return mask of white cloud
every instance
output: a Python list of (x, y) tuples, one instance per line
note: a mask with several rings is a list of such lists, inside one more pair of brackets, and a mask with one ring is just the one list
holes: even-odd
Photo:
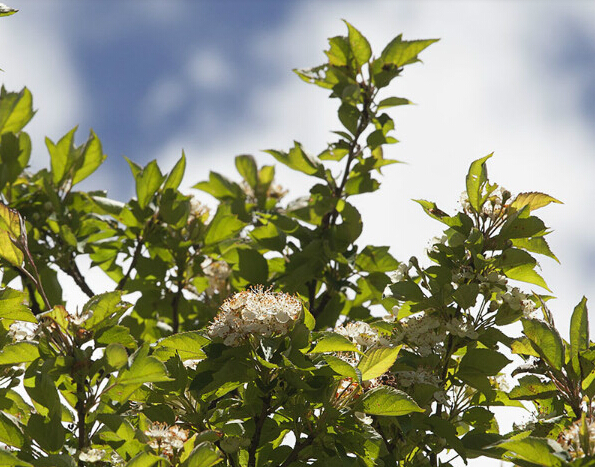
[(222, 53), (214, 49), (207, 49), (198, 50), (190, 59), (187, 66), (187, 71), (190, 82), (198, 88), (206, 90), (220, 90), (230, 86), (233, 82), (233, 67)]
[[(446, 211), (456, 210), (459, 194), (464, 188), (464, 177), (471, 161), (495, 150), (495, 156), (489, 163), (491, 179), (514, 191), (544, 191), (563, 200), (565, 204), (549, 206), (539, 213), (555, 231), (548, 239), (563, 265), (543, 258), (543, 274), (559, 299), (549, 303), (565, 336), (571, 311), (583, 293), (595, 300), (592, 284), (595, 279), (594, 269), (585, 267), (582, 248), (593, 245), (594, 218), (587, 207), (595, 196), (593, 148), (595, 136), (577, 106), (580, 98), (576, 79), (549, 65), (551, 46), (563, 40), (562, 18), (569, 18), (589, 31), (595, 31), (594, 5), (585, 3), (465, 2), (368, 2), (362, 3), (300, 3), (279, 29), (266, 31), (256, 41), (254, 55), (262, 67), (300, 67), (322, 63), (320, 48), (326, 46), (325, 38), (345, 31), (338, 18), (346, 18), (359, 28), (377, 49), (401, 31), (405, 38), (442, 38), (421, 55), (426, 64), (410, 66), (389, 90), (396, 95), (407, 97), (419, 105), (393, 110), (397, 138), (403, 142), (389, 149), (386, 155), (409, 163), (386, 168), (380, 192), (362, 196), (356, 204), (364, 216), (365, 229), (360, 242), (390, 245), (394, 255), (403, 260), (421, 254), (428, 240), (441, 229), (440, 224), (428, 218), (411, 198), (435, 200)], [(268, 86), (254, 86), (243, 123), (223, 136), (214, 133), (211, 140), (198, 143), (190, 135), (178, 134), (166, 144), (183, 141), (194, 173), (190, 184), (205, 178), (207, 168), (233, 174), (233, 155), (270, 147), (287, 148), (294, 137), (315, 153), (332, 137), (328, 131), (339, 127), (335, 112), (335, 102), (326, 99), (323, 90), (306, 86), (288, 72), (282, 80)], [(310, 181), (278, 166), (279, 180), (290, 187), (293, 195), (306, 190)], [(510, 428), (512, 414), (502, 420)], [(265, 155), (260, 162), (273, 163)]]
[(178, 76), (168, 76), (167, 78), (161, 79), (153, 83), (139, 107), (139, 119), (145, 125), (150, 125), (162, 122), (165, 119), (170, 116), (183, 105), (187, 94), (187, 87), (183, 81)]
[(0, 79), (9, 91), (19, 91), (25, 84), (33, 94), (34, 109), (40, 109), (26, 128), (32, 138), (33, 148), (32, 165), (36, 170), (46, 165), (49, 157), (45, 148), (44, 139), (46, 135), (55, 140), (61, 137), (81, 120), (86, 104), (82, 91), (81, 81), (72, 58), (69, 45), (61, 31), (63, 27), (59, 12), (39, 4), (26, 4), (15, 6), (21, 10), (13, 16), (1, 18), (0, 41), (3, 51), (0, 66), (4, 71), (0, 73)]

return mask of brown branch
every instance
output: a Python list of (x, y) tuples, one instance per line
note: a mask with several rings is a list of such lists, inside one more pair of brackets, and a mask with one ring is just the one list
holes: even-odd
[(132, 271), (136, 266), (139, 257), (141, 252), (142, 247), (144, 244), (144, 240), (142, 236), (137, 236), (137, 244), (133, 253), (132, 257), (132, 261), (127, 272), (118, 283), (115, 290), (123, 290), (124, 287), (129, 278)]
[(248, 451), (249, 458), (248, 461), (248, 467), (255, 467), (256, 463), (256, 452), (259, 446), (262, 429), (266, 420), (267, 419), (270, 407), (271, 395), (267, 394), (263, 399), (263, 403), (260, 414), (257, 417), (255, 421), (255, 431), (250, 444)]
[(309, 435), (302, 443), (300, 439), (296, 439), (296, 443), (292, 451), (280, 467), (287, 467), (289, 466), (298, 459), (299, 454), (303, 449), (312, 444), (314, 440), (314, 435)]
[(172, 322), (173, 334), (178, 333), (179, 329), (179, 310), (178, 310), (181, 297), (182, 297), (183, 283), (182, 279), (180, 278), (177, 285), (178, 289), (172, 300)]
[(71, 255), (71, 259), (69, 268), (64, 270), (74, 281), (79, 288), (90, 298), (94, 296), (95, 294), (88, 285), (77, 264), (76, 264), (74, 255)]

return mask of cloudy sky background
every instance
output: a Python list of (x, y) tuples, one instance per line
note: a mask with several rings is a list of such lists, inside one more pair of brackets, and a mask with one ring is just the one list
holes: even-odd
[[(479, 2), (431, 1), (281, 1), (142, 1), (10, 0), (20, 13), (0, 20), (0, 78), (9, 90), (30, 87), (38, 113), (28, 128), (34, 143), (33, 169), (50, 163), (43, 140), (46, 135), (55, 141), (78, 123), (81, 143), (92, 127), (100, 137), (109, 160), (81, 188), (108, 189), (110, 197), (125, 200), (134, 195), (133, 181), (123, 155), (143, 165), (156, 158), (163, 170), (169, 170), (184, 149), (189, 161), (184, 187), (207, 178), (210, 169), (235, 177), (234, 155), (253, 153), (261, 164), (274, 162), (259, 150), (270, 148), (287, 149), (295, 138), (315, 155), (332, 139), (331, 130), (340, 129), (335, 105), (324, 90), (303, 83), (290, 70), (322, 64), (327, 37), (345, 33), (342, 17), (366, 34), (377, 54), (391, 38), (402, 32), (405, 39), (442, 38), (421, 54), (424, 64), (412, 65), (389, 89), (390, 94), (408, 98), (418, 105), (393, 109), (399, 143), (387, 149), (387, 156), (407, 162), (387, 168), (379, 192), (361, 196), (357, 204), (365, 219), (361, 244), (388, 245), (400, 261), (421, 253), (430, 238), (440, 233), (440, 225), (428, 218), (411, 199), (420, 198), (436, 201), (446, 212), (456, 210), (468, 165), (475, 159), (495, 151), (489, 163), (489, 178), (512, 191), (546, 191), (566, 204), (550, 206), (538, 213), (554, 231), (548, 241), (562, 264), (544, 257), (541, 271), (558, 299), (550, 304), (562, 333), (567, 336), (570, 313), (583, 294), (595, 301), (595, 263), (594, 212), (595, 183), (595, 3), (584, 1), (483, 1)], [(278, 180), (290, 190), (289, 198), (307, 193), (309, 179), (278, 168)]]

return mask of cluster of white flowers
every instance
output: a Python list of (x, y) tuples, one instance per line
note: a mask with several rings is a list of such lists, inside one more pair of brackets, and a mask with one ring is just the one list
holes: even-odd
[(298, 317), (302, 308), (301, 302), (295, 297), (285, 293), (276, 293), (258, 286), (249, 290), (234, 294), (223, 303), (218, 314), (208, 328), (208, 335), (212, 338), (222, 338), (227, 346), (237, 346), (241, 344), (251, 335), (269, 336), (286, 334), (291, 328), (294, 322)]
[(521, 292), (518, 287), (512, 287), (507, 286), (504, 290), (498, 288), (495, 292), (494, 297), (490, 304), (490, 309), (493, 311), (504, 303), (505, 303), (514, 311), (522, 311), (524, 318), (537, 318), (537, 308), (533, 300), (530, 299), (528, 295)]
[(426, 255), (432, 252), (432, 251), (437, 252), (438, 250), (438, 245), (442, 245), (447, 243), (448, 237), (445, 235), (439, 236), (441, 237), (436, 236), (431, 239), (429, 243), (429, 247), (428, 247), (423, 251), (427, 254)]
[(397, 379), (400, 385), (404, 387), (408, 387), (417, 384), (427, 384), (435, 386), (440, 386), (441, 382), (439, 377), (432, 371), (428, 369), (420, 367), (413, 371), (401, 371), (397, 372)]
[(78, 309), (77, 312), (73, 314), (71, 313), (67, 315), (68, 320), (73, 324), (77, 326), (81, 326), (85, 321), (93, 316), (93, 312), (91, 310), (81, 311), (79, 313)]
[(363, 348), (368, 348), (374, 346), (374, 345), (387, 346), (391, 345), (391, 340), (376, 329), (364, 322), (358, 321), (356, 322), (350, 322), (345, 325), (346, 326), (340, 325), (335, 328), (335, 332), (351, 340), (355, 344)]
[(105, 457), (106, 451), (101, 449), (88, 448), (80, 452), (79, 456), (79, 460), (85, 462), (93, 463), (101, 461)]
[(403, 280), (407, 276), (408, 272), (412, 266), (410, 263), (407, 263), (401, 262), (398, 267), (397, 270), (389, 274), (389, 276), (391, 279), (393, 283), (399, 282)]
[(183, 429), (176, 425), (170, 426), (164, 423), (155, 422), (143, 433), (150, 438), (149, 445), (153, 449), (158, 450), (159, 454), (164, 454), (169, 457), (172, 457), (177, 450), (181, 449), (188, 438), (188, 430)]
[(205, 275), (208, 279), (209, 283), (206, 293), (210, 297), (217, 293), (221, 293), (226, 291), (228, 287), (228, 279), (231, 274), (231, 267), (224, 261), (219, 261), (205, 260), (201, 265), (202, 268)]
[(418, 352), (423, 358), (432, 354), (442, 354), (444, 351), (444, 341), (446, 337), (446, 332), (441, 329), (441, 322), (437, 317), (423, 313), (419, 313), (399, 320), (393, 331), (393, 339), (395, 343), (403, 343), (408, 345), (412, 350)]
[[(501, 187), (497, 187), (490, 195), (487, 200), (483, 205), (480, 215), (484, 218), (488, 218), (494, 220), (505, 215), (508, 207), (506, 203), (511, 197), (511, 193), (507, 190)], [(464, 212), (468, 214), (472, 212), (472, 208), (468, 198), (467, 192), (462, 192), (460, 199), (460, 203)]]
[(476, 339), (478, 337), (478, 333), (475, 330), (472, 323), (466, 321), (462, 318), (457, 318), (455, 317), (445, 324), (446, 331), (450, 334), (455, 335), (459, 337), (464, 338)]
[(9, 326), (8, 335), (14, 341), (26, 341), (33, 340), (37, 333), (39, 328), (37, 324), (35, 323), (16, 321)]
[(208, 219), (210, 213), (208, 207), (195, 198), (196, 197), (190, 196), (190, 211), (188, 219), (189, 223), (195, 220), (199, 220), (204, 223), (206, 223)]
[(589, 439), (588, 446), (584, 446), (581, 440), (581, 435), (580, 433), (583, 421), (581, 420), (576, 421), (565, 430), (560, 433), (557, 440), (561, 446), (569, 455), (572, 459), (581, 458), (587, 456), (591, 456), (595, 455), (595, 420), (588, 418), (584, 421), (586, 425)]

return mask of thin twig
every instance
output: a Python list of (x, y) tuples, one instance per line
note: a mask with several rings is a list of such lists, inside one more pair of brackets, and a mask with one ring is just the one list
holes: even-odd
[(71, 259), (69, 268), (64, 270), (74, 281), (79, 288), (90, 298), (94, 296), (95, 294), (87, 283), (79, 268), (75, 261), (74, 255), (71, 255)]
[(267, 394), (263, 399), (263, 403), (260, 414), (257, 417), (255, 421), (255, 431), (250, 444), (248, 451), (249, 458), (248, 461), (248, 467), (255, 467), (256, 463), (256, 451), (260, 443), (261, 432), (268, 415), (270, 407), (271, 395)]
[(133, 253), (132, 261), (127, 272), (118, 283), (115, 290), (123, 290), (124, 286), (129, 278), (132, 271), (135, 267), (141, 252), (142, 247), (144, 243), (144, 240), (142, 236), (137, 236), (137, 244)]
[(280, 467), (287, 467), (297, 460), (300, 452), (305, 448), (310, 445), (311, 445), (315, 438), (310, 434), (302, 443), (300, 439), (296, 439), (296, 443), (292, 451)]

